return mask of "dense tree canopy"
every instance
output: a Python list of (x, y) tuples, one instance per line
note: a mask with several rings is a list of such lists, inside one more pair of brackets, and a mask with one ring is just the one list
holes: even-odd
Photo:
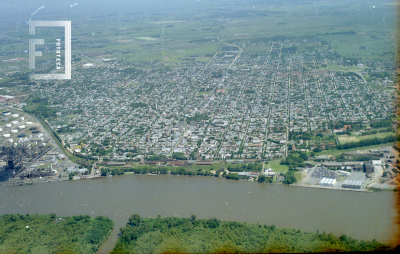
[(395, 136), (391, 135), (384, 138), (377, 138), (367, 139), (361, 140), (357, 142), (351, 142), (343, 144), (337, 145), (337, 148), (340, 150), (353, 148), (367, 146), (381, 144), (386, 143), (395, 142), (396, 140)]
[(187, 158), (186, 158), (184, 153), (180, 152), (175, 152), (172, 154), (172, 158), (178, 160), (187, 160)]
[(292, 184), (298, 181), (297, 180), (297, 179), (294, 172), (292, 171), (288, 171), (285, 175), (285, 180), (282, 182), (285, 184)]
[(241, 163), (237, 164), (232, 164), (228, 165), (228, 171), (235, 172), (261, 172), (262, 170), (262, 164), (260, 163), (249, 163), (247, 164)]
[(198, 220), (194, 214), (189, 218), (182, 218), (172, 217), (162, 218), (159, 215), (156, 219), (148, 218), (142, 218), (138, 215), (133, 215), (129, 220), (127, 226), (121, 229), (120, 236), (112, 253), (226, 253), (244, 253), (289, 252), (316, 252), (349, 251), (366, 251), (389, 250), (390, 247), (375, 241), (370, 242), (358, 241), (344, 235), (337, 237), (331, 234), (320, 234), (306, 233), (299, 230), (276, 228), (274, 225), (270, 226), (258, 224), (250, 224), (235, 222), (220, 221), (214, 218), (206, 220)]
[(58, 218), (55, 214), (45, 215), (4, 215), (0, 216), (0, 253), (58, 253), (62, 252), (75, 253), (94, 253), (110, 234), (113, 227), (113, 222), (108, 218), (100, 216), (95, 218), (88, 216), (77, 216)]

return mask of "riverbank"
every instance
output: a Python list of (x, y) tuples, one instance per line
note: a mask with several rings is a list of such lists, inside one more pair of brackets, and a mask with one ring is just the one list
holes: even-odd
[[(53, 178), (51, 177), (43, 179), (33, 179), (10, 182), (6, 182), (0, 183), (1, 184), (9, 186), (16, 186), (31, 185), (35, 183), (61, 182), (66, 181), (88, 180), (101, 179), (107, 176), (95, 175), (87, 175), (82, 176), (74, 176), (73, 179), (63, 178)], [(327, 186), (304, 184), (299, 182), (294, 184), (290, 184), (289, 186), (311, 188), (320, 189), (335, 190), (339, 190), (359, 192), (371, 192), (381, 190), (396, 191), (396, 186), (390, 189), (386, 188), (381, 188), (377, 187), (375, 188), (367, 186), (361, 189), (345, 188), (338, 186)], [(228, 180), (232, 180), (236, 181), (241, 180), (246, 180), (249, 182), (260, 183), (252, 177), (251, 179), (247, 178), (229, 179), (225, 177), (222, 177), (222, 172), (220, 176), (213, 175), (181, 175), (183, 176), (191, 177), (206, 176), (218, 178), (219, 177), (224, 178)], [(124, 172), (124, 175), (148, 175), (152, 176), (171, 175), (177, 176), (182, 174), (172, 174), (171, 172), (161, 173), (142, 173), (128, 172)], [(274, 181), (274, 182), (268, 184), (279, 185), (284, 185), (283, 183)], [(113, 175), (109, 175), (106, 177), (113, 177)], [(267, 183), (266, 181), (261, 183)]]

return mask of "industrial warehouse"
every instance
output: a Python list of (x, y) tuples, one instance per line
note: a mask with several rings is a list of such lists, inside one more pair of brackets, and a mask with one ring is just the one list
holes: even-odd
[(362, 181), (350, 180), (345, 180), (342, 185), (343, 188), (351, 188), (360, 189), (362, 184)]
[(321, 179), (319, 183), (320, 186), (328, 186), (333, 187), (336, 183), (336, 179), (330, 178), (325, 178), (325, 177)]

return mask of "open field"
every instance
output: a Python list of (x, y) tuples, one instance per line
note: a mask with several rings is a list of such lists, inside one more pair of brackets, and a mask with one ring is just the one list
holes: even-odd
[(337, 137), (341, 145), (342, 144), (350, 142), (355, 142), (359, 141), (357, 137), (355, 136), (342, 135), (338, 135)]
[(280, 165), (281, 160), (273, 160), (271, 161), (267, 164), (265, 164), (265, 168), (269, 168), (269, 167), (273, 169), (276, 172), (287, 172), (289, 169), (290, 168), (286, 165)]
[[(202, 61), (207, 61), (211, 55), (217, 51), (223, 44), (217, 40), (218, 36), (224, 41), (234, 43), (264, 41), (276, 36), (284, 37), (301, 36), (318, 36), (327, 41), (329, 46), (343, 57), (354, 57), (364, 59), (394, 59), (394, 48), (396, 41), (394, 22), (396, 15), (394, 8), (396, 1), (389, 1), (377, 4), (372, 14), (370, 8), (364, 3), (357, 1), (319, 1), (315, 3), (305, 3), (297, 5), (283, 1), (274, 1), (268, 4), (239, 5), (234, 1), (224, 6), (230, 10), (221, 9), (219, 3), (207, 2), (195, 3), (197, 11), (195, 14), (172, 10), (164, 11), (163, 16), (149, 17), (145, 19), (138, 19), (127, 13), (120, 14), (120, 18), (109, 23), (100, 22), (96, 18), (84, 19), (78, 15), (71, 17), (74, 21), (72, 27), (75, 44), (85, 41), (107, 40), (96, 46), (74, 48), (74, 54), (87, 51), (123, 50), (128, 52), (120, 55), (114, 54), (119, 58), (125, 57), (125, 61), (162, 60), (164, 56), (168, 56), (169, 62), (175, 62), (191, 56), (197, 56)], [(6, 33), (10, 36), (16, 37), (21, 41), (29, 41), (28, 26), (22, 26), (17, 30)], [(249, 45), (244, 48), (244, 54), (269, 53), (269, 47), (253, 46)], [(18, 50), (28, 50), (27, 45), (23, 43), (12, 43), (3, 45), (1, 49), (7, 51)], [(342, 70), (336, 64), (328, 64), (328, 70)], [(326, 46), (311, 43), (303, 47), (317, 48)], [(52, 34), (43, 34), (44, 41), (52, 41)], [(359, 71), (362, 69), (350, 67), (350, 71)], [(0, 56), (0, 60), (12, 58), (8, 56)], [(48, 57), (45, 51), (42, 57)]]
[(340, 144), (343, 144), (351, 142), (357, 142), (361, 140), (367, 139), (378, 138), (384, 138), (391, 135), (394, 135), (394, 133), (390, 132), (386, 132), (384, 133), (380, 133), (369, 135), (363, 135), (365, 136), (359, 135), (350, 136), (346, 135), (337, 135), (337, 137), (339, 140)]

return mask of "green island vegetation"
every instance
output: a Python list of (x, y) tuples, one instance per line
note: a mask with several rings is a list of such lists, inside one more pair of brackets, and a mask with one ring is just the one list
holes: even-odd
[(87, 215), (82, 216), (63, 217), (59, 218), (55, 214), (43, 215), (28, 215), (13, 214), (9, 215), (0, 215), (0, 253), (95, 253), (99, 247), (107, 238), (110, 235), (114, 225), (111, 219), (101, 216), (93, 218)]
[(126, 227), (120, 229), (120, 236), (112, 253), (116, 254), (131, 253), (283, 253), (326, 252), (385, 251), (393, 250), (391, 246), (374, 241), (359, 241), (345, 235), (337, 236), (323, 232), (322, 234), (304, 232), (296, 229), (278, 228), (273, 225), (269, 226), (260, 224), (223, 221), (214, 218), (210, 219), (197, 220), (195, 214), (188, 218), (169, 217), (141, 218), (140, 215), (135, 214), (130, 217)]

